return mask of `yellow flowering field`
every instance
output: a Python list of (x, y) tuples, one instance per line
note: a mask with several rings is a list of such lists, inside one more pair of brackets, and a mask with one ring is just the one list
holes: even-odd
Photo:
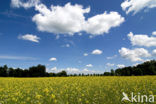
[(152, 94), (156, 94), (156, 76), (152, 76), (128, 77), (113, 77), (109, 76), (111, 77), (64, 77), (42, 78), (0, 78), (0, 104), (120, 104), (124, 103), (126, 104), (130, 102), (121, 102), (122, 96), (123, 98), (122, 92), (124, 92), (128, 94), (132, 92), (136, 93), (147, 94), (145, 95)]

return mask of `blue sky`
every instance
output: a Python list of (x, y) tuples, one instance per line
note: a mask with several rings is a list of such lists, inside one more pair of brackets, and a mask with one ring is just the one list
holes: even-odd
[[(97, 0), (35, 0), (1, 0), (0, 3), (0, 65), (6, 64), (10, 67), (16, 67), (27, 68), (33, 65), (42, 64), (47, 66), (48, 71), (54, 71), (65, 70), (73, 72), (101, 72), (108, 71), (113, 68), (114, 69), (121, 67), (138, 64), (151, 59), (155, 59), (156, 49), (155, 51), (156, 43), (156, 20), (155, 22), (156, 14), (156, 1), (154, 0), (145, 1), (139, 0), (103, 0), (105, 1)], [(54, 6), (50, 8), (52, 4)], [(86, 53), (86, 56), (83, 55)]]

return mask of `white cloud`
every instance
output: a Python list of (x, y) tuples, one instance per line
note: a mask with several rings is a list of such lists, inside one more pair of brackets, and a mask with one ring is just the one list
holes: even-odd
[(105, 64), (109, 67), (111, 67), (115, 65), (113, 64), (109, 63)]
[(137, 63), (133, 64), (133, 66), (136, 66), (140, 64), (141, 63)]
[(69, 48), (70, 46), (70, 44), (66, 44), (61, 46), (62, 47), (64, 47)]
[(60, 38), (60, 36), (58, 35), (56, 35), (56, 40)]
[(70, 44), (66, 44), (65, 46), (69, 48), (70, 46)]
[(107, 59), (113, 59), (117, 57), (117, 55), (113, 55), (115, 56), (107, 57)]
[(138, 34), (134, 35), (131, 31), (128, 35), (128, 36), (130, 40), (132, 45), (135, 46), (143, 46), (147, 47), (156, 46), (156, 37), (149, 37), (148, 35)]
[(154, 31), (153, 30), (152, 35), (156, 35), (156, 31)]
[(86, 74), (95, 74), (93, 73), (97, 74), (101, 73), (100, 74), (104, 73), (101, 71), (95, 70), (97, 71), (93, 70), (89, 70), (85, 68), (86, 69), (81, 70), (77, 68), (73, 68), (71, 67), (58, 69), (57, 67), (53, 67), (55, 68), (48, 69), (48, 71), (56, 73), (63, 71), (63, 70), (67, 72), (67, 74), (83, 74), (81, 73)]
[(142, 62), (145, 62), (152, 61), (150, 60), (152, 59), (147, 59)]
[(119, 52), (121, 56), (122, 57), (129, 60), (133, 62), (140, 61), (145, 61), (141, 58), (144, 57), (150, 57), (151, 56), (147, 50), (143, 48), (136, 48), (132, 50), (128, 49), (123, 47), (123, 48), (120, 49)]
[(152, 52), (153, 55), (156, 56), (156, 50), (155, 48)]
[(127, 14), (131, 12), (133, 12), (135, 14), (144, 9), (146, 9), (155, 8), (156, 6), (156, 0), (124, 0), (126, 1), (122, 2), (121, 6), (122, 8), (126, 13)]
[(31, 34), (24, 34), (26, 35), (22, 35), (18, 36), (18, 39), (26, 40), (34, 42), (39, 43), (40, 38), (35, 35)]
[(101, 50), (97, 49), (96, 49), (92, 51), (92, 54), (97, 55), (99, 55), (103, 53)]
[(57, 67), (54, 67), (50, 69), (50, 71), (55, 72), (57, 71)]
[(75, 74), (80, 73), (79, 69), (75, 68), (67, 68), (65, 69), (61, 69), (67, 71), (67, 73), (71, 74)]
[(23, 0), (11, 0), (11, 6), (15, 8), (19, 8), (22, 7), (26, 9), (33, 7), (36, 5), (38, 5), (40, 2), (40, 0), (27, 0), (27, 2), (23, 2)]
[(85, 9), (80, 5), (72, 5), (69, 3), (64, 6), (53, 6), (53, 4), (49, 10), (44, 4), (37, 5), (35, 9), (40, 12), (34, 16), (32, 20), (37, 24), (37, 28), (41, 31), (44, 31), (57, 34), (68, 34), (72, 35), (74, 33), (79, 32), (81, 31), (83, 27), (82, 27), (85, 23), (85, 19), (84, 15), (85, 13), (89, 13), (90, 9), (89, 7)]
[(30, 57), (17, 56), (12, 56), (4, 55), (0, 55), (0, 59), (15, 60), (36, 60), (36, 58)]
[(87, 56), (88, 56), (88, 53), (85, 53), (82, 55)]
[(126, 66), (123, 64), (118, 64), (117, 67), (120, 68), (124, 68)]
[(108, 33), (111, 28), (115, 27), (120, 26), (120, 24), (124, 22), (124, 18), (117, 12), (109, 12), (111, 13), (104, 12), (103, 14), (99, 14), (90, 18), (86, 21), (85, 29), (84, 30), (88, 33), (95, 35), (100, 35), (106, 33)]
[(53, 57), (48, 60), (50, 61), (57, 61), (57, 58)]
[(108, 33), (111, 28), (115, 27), (120, 26), (120, 24), (124, 22), (124, 17), (123, 17), (117, 12), (113, 12), (113, 11), (109, 13), (105, 12), (103, 14), (99, 14), (89, 18), (87, 21), (84, 15), (85, 13), (89, 13), (90, 11), (90, 7), (84, 9), (82, 5), (75, 4), (77, 5), (72, 5), (69, 3), (68, 3), (64, 6), (53, 6), (53, 4), (49, 10), (44, 4), (42, 4), (36, 5), (35, 8), (39, 13), (34, 16), (33, 16), (32, 20), (36, 23), (38, 30), (42, 31), (47, 32), (58, 34), (64, 34), (73, 35), (74, 33), (78, 33), (82, 31), (84, 31), (90, 34), (95, 35), (101, 35), (105, 33)]
[(80, 36), (82, 36), (82, 33), (80, 32), (77, 34)]
[(93, 65), (92, 64), (88, 64), (88, 65), (85, 66), (87, 67), (93, 67)]

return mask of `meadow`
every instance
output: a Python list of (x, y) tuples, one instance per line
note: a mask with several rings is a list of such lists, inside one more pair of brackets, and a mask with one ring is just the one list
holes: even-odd
[(121, 77), (116, 77), (118, 76), (112, 77), (106, 77), (102, 76), (104, 77), (62, 77), (40, 78), (0, 78), (0, 104), (120, 104), (124, 103), (127, 104), (130, 102), (120, 102), (123, 97), (122, 92), (129, 94), (133, 92), (137, 94), (139, 92), (142, 94), (150, 95), (151, 94), (156, 94), (156, 76), (143, 76)]

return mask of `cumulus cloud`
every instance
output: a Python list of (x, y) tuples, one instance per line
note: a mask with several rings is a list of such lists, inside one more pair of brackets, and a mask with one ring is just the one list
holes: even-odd
[(117, 67), (120, 68), (124, 68), (126, 66), (123, 64), (118, 64)]
[(144, 9), (146, 9), (155, 8), (156, 6), (156, 0), (125, 0), (124, 3), (123, 1), (121, 5), (122, 9), (127, 13), (125, 14), (130, 14), (128, 13), (133, 12), (135, 14)]
[(151, 37), (153, 36), (149, 37), (148, 35), (142, 34), (138, 34), (134, 35), (131, 31), (128, 35), (128, 36), (130, 40), (132, 45), (135, 46), (143, 46), (147, 47), (156, 46), (156, 37)]
[(56, 73), (63, 71), (63, 70), (67, 72), (67, 74), (83, 74), (81, 73), (86, 74), (95, 74), (93, 73), (97, 74), (102, 73), (100, 74), (104, 73), (102, 71), (94, 70), (90, 70), (86, 69), (86, 68), (81, 70), (77, 68), (73, 68), (71, 67), (58, 69), (57, 67), (53, 67), (55, 68), (48, 69), (48, 71)]
[(92, 54), (97, 55), (99, 55), (103, 53), (104, 52), (98, 49), (96, 49), (92, 51)]
[(88, 53), (85, 53), (82, 55), (87, 56), (88, 56)]
[(69, 48), (70, 46), (70, 44), (67, 44), (64, 46)]
[(82, 27), (85, 23), (84, 24), (85, 20), (84, 14), (87, 13), (89, 13), (90, 9), (89, 7), (85, 9), (80, 5), (72, 5), (69, 3), (64, 6), (53, 6), (53, 4), (49, 10), (44, 4), (37, 5), (35, 9), (40, 12), (34, 16), (32, 20), (37, 24), (37, 28), (41, 31), (44, 31), (52, 33), (61, 34), (70, 34), (72, 35), (73, 33), (80, 32), (82, 29)]
[(121, 56), (122, 57), (129, 60), (133, 62), (139, 61), (143, 61), (141, 62), (145, 61), (141, 58), (146, 57), (150, 57), (151, 55), (150, 54), (146, 49), (142, 48), (136, 48), (132, 50), (128, 49), (123, 47), (123, 48), (120, 49), (119, 52)]
[(92, 64), (88, 64), (88, 65), (85, 66), (87, 67), (93, 67), (93, 65)]
[(107, 57), (107, 59), (111, 60), (109, 59), (113, 59), (117, 57), (117, 55), (113, 55), (115, 56)]
[(115, 66), (113, 65), (115, 64), (110, 63), (105, 64), (109, 67)]
[(141, 63), (137, 63), (133, 64), (133, 66), (136, 66), (140, 64)]
[(62, 47), (64, 47), (69, 48), (70, 46), (70, 44), (66, 44), (61, 46)]
[(147, 62), (151, 61), (151, 59), (147, 59), (142, 62)]
[(117, 12), (109, 12), (111, 13), (104, 12), (103, 14), (99, 14), (90, 18), (86, 21), (86, 24), (84, 30), (88, 33), (95, 35), (100, 35), (106, 33), (108, 33), (111, 28), (115, 27), (120, 26), (120, 24), (124, 22), (124, 18)]
[(152, 52), (153, 55), (156, 56), (156, 50), (155, 48)]
[(35, 35), (31, 34), (24, 34), (26, 35), (22, 35), (18, 36), (18, 39), (26, 40), (34, 42), (39, 43), (40, 38)]
[(14, 56), (4, 55), (0, 55), (0, 59), (13, 60), (36, 60), (36, 58), (30, 57), (18, 56)]
[(50, 61), (57, 61), (57, 58), (53, 57), (48, 60)]
[(27, 0), (27, 2), (25, 2), (22, 0), (11, 0), (11, 6), (15, 8), (19, 8), (22, 7), (26, 9), (33, 7), (36, 5), (38, 5), (40, 2), (40, 0)]
[(79, 33), (82, 31), (84, 31), (90, 34), (95, 35), (101, 35), (105, 33), (108, 33), (111, 28), (119, 26), (123, 23), (125, 19), (117, 12), (112, 11), (112, 12), (109, 13), (105, 12), (103, 14), (99, 14), (94, 16), (87, 19), (85, 19), (87, 18), (83, 15), (90, 12), (90, 7), (86, 8), (83, 8), (83, 6), (78, 4), (72, 5), (69, 3), (65, 4), (67, 5), (61, 6), (51, 6), (50, 9), (45, 6), (44, 4), (40, 4), (35, 6), (35, 10), (39, 12), (39, 13), (34, 16), (33, 17), (32, 19), (36, 24), (39, 31), (48, 32), (58, 34), (65, 34), (72, 35), (75, 33)]
[(54, 67), (50, 69), (50, 71), (55, 72), (57, 72), (57, 67)]
[(154, 31), (153, 30), (152, 35), (156, 35), (156, 31)]

